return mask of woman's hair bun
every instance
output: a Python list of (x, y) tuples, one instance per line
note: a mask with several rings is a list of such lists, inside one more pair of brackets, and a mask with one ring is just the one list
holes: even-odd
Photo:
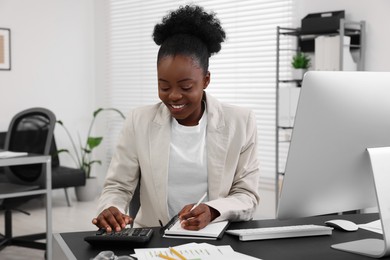
[(154, 42), (158, 45), (162, 45), (165, 40), (177, 34), (183, 35), (191, 35), (200, 39), (206, 46), (210, 55), (219, 52), (221, 48), (221, 44), (226, 37), (225, 33), (219, 21), (213, 12), (209, 13), (205, 12), (202, 7), (194, 5), (185, 5), (187, 6), (182, 6), (178, 9), (169, 13), (167, 16), (165, 16), (160, 24), (155, 25), (153, 36)]

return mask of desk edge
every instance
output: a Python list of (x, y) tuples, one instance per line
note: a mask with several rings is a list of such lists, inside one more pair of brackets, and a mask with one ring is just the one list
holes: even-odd
[(72, 252), (65, 242), (62, 237), (59, 233), (53, 233), (53, 248), (52, 252), (53, 256), (53, 259), (60, 260), (64, 259), (65, 260), (77, 260), (77, 259)]

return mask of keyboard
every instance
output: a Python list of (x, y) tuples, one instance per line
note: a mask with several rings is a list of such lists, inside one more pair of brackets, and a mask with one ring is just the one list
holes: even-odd
[(226, 233), (233, 235), (239, 236), (239, 240), (244, 241), (256, 240), (275, 239), (281, 238), (300, 237), (310, 236), (331, 235), (333, 228), (325, 226), (315, 225), (305, 225), (283, 226), (273, 227), (255, 228), (243, 229), (227, 230)]
[(99, 229), (95, 234), (88, 236), (84, 237), (84, 240), (91, 244), (95, 244), (104, 243), (104, 244), (112, 242), (117, 244), (118, 243), (144, 243), (148, 242), (151, 238), (153, 233), (153, 230), (149, 228), (126, 228), (118, 232), (107, 232), (103, 229)]

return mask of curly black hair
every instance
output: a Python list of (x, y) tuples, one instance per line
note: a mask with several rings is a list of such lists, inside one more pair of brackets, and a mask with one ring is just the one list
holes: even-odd
[(179, 55), (186, 55), (191, 56), (199, 61), (199, 64), (203, 69), (205, 73), (208, 71), (209, 57), (214, 54), (220, 51), (222, 43), (226, 37), (225, 32), (221, 26), (220, 21), (216, 18), (215, 13), (206, 13), (202, 7), (194, 5), (185, 5), (165, 16), (160, 24), (155, 25), (153, 35), (153, 40), (157, 45), (161, 45), (158, 53), (157, 62), (159, 62), (162, 57)]

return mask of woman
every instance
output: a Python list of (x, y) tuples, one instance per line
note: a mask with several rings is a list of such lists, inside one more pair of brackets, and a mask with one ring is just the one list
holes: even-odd
[[(237, 221), (250, 219), (259, 201), (258, 190), (259, 171), (257, 157), (256, 126), (254, 113), (246, 109), (221, 103), (205, 92), (210, 82), (209, 57), (219, 51), (226, 35), (214, 13), (207, 13), (199, 6), (186, 5), (169, 14), (154, 28), (153, 39), (160, 47), (157, 58), (158, 92), (161, 103), (134, 109), (128, 115), (107, 175), (103, 191), (99, 203), (99, 215), (91, 221), (100, 228), (119, 231), (133, 221), (133, 216), (126, 215), (128, 204), (139, 181), (141, 206), (134, 221), (137, 226), (157, 226), (161, 223), (166, 224), (174, 215), (179, 214), (183, 228), (191, 230), (199, 230), (211, 222), (225, 220)], [(193, 204), (206, 192), (206, 201), (192, 210)]]

